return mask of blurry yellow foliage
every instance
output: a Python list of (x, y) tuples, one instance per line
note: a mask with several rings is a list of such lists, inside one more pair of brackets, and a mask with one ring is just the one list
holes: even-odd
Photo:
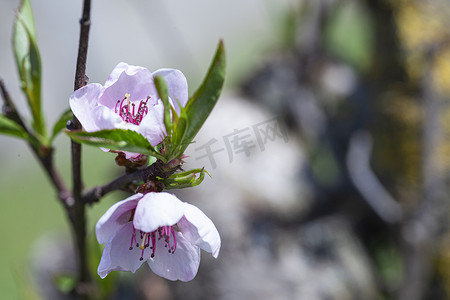
[(437, 53), (435, 58), (433, 62), (433, 77), (437, 88), (439, 92), (440, 92), (446, 96), (450, 95), (450, 45), (443, 50)]
[[(450, 172), (450, 89), (450, 2), (445, 0), (431, 0), (427, 1), (419, 0), (392, 0), (391, 2), (396, 8), (396, 15), (399, 37), (404, 47), (406, 54), (406, 67), (411, 80), (416, 82), (424, 94), (424, 83), (427, 76), (431, 76), (432, 81), (431, 86), (428, 86), (439, 100), (439, 109), (437, 134), (439, 134), (439, 141), (434, 158), (439, 173), (444, 176)], [(439, 254), (436, 263), (436, 269), (442, 278), (447, 295), (450, 299), (450, 234), (442, 239), (438, 250)]]
[(444, 282), (444, 286), (447, 296), (450, 295), (450, 235), (447, 233), (441, 240), (438, 246), (437, 252), (438, 254), (436, 259), (435, 264), (437, 271), (442, 278)]
[(399, 1), (394, 1), (397, 7), (397, 12), (396, 16), (400, 36), (405, 46), (410, 50), (417, 50), (442, 40), (448, 35), (449, 30), (446, 18), (449, 18), (448, 1), (429, 1), (401, 0)]
[(441, 162), (441, 168), (444, 168), (440, 171), (444, 172), (442, 173), (449, 172), (450, 168), (450, 109), (448, 104), (447, 103), (447, 107), (443, 112), (441, 120), (441, 125), (443, 129), (444, 139), (444, 141), (440, 146), (438, 150), (438, 161)]
[[(400, 0), (396, 1), (392, 1), (396, 11), (396, 15), (399, 37), (406, 51), (406, 58), (407, 70), (411, 78), (415, 80), (422, 78), (426, 63), (431, 63), (433, 67), (432, 74), (435, 79), (435, 83), (437, 90), (441, 93), (446, 94), (450, 94), (450, 6), (448, 1), (442, 0), (425, 1), (419, 0)], [(435, 52), (434, 61), (427, 62), (427, 54), (432, 48)]]
[(446, 0), (431, 0), (427, 1), (419, 0), (391, 0), (392, 5), (395, 7), (399, 38), (404, 47), (406, 55), (405, 59), (408, 74), (412, 80), (420, 83), (428, 75), (424, 73), (431, 67), (431, 75), (433, 82), (433, 87), (442, 101), (440, 115), (440, 123), (443, 137), (442, 142), (438, 147), (436, 157), (440, 171), (444, 173), (450, 171), (450, 108), (449, 104), (450, 94), (450, 3)]
[(403, 94), (391, 92), (387, 94), (391, 105), (386, 105), (385, 109), (385, 113), (390, 115), (395, 116), (398, 121), (405, 124), (416, 124), (421, 121), (422, 113), (420, 108), (417, 104), (417, 99), (413, 99), (408, 95)]

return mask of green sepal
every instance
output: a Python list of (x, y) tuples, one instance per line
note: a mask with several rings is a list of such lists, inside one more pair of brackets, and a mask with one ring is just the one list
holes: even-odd
[(222, 41), (220, 41), (213, 59), (207, 74), (199, 88), (188, 101), (186, 107), (186, 113), (189, 124), (181, 144), (180, 153), (182, 153), (193, 140), (214, 107), (221, 93), (225, 78), (226, 61), (225, 56), (224, 46)]
[(22, 89), (27, 99), (28, 104), (30, 108), (33, 120), (32, 126), (37, 133), (45, 137), (46, 133), (44, 118), (41, 109), (41, 62), (40, 55), (36, 40), (36, 30), (31, 5), (29, 0), (23, 0), (19, 9), (17, 17), (15, 21), (13, 37), (13, 48), (21, 82)]
[[(165, 179), (161, 179), (164, 185), (164, 189), (175, 189), (193, 187), (199, 185), (203, 180), (205, 176), (206, 170), (203, 168), (199, 169), (195, 169), (183, 172), (176, 173)], [(199, 174), (197, 178), (196, 174)]]
[(176, 100), (180, 109), (180, 114), (179, 116), (175, 114), (176, 120), (174, 123), (173, 132), (170, 147), (169, 145), (168, 160), (178, 158), (182, 155), (185, 148), (183, 149), (184, 143), (183, 145), (186, 132), (189, 127), (189, 123), (186, 111), (186, 109)]
[(107, 148), (111, 150), (133, 152), (156, 157), (164, 162), (167, 162), (166, 158), (153, 147), (146, 138), (139, 133), (131, 130), (119, 129), (114, 129), (110, 130), (103, 130), (94, 132), (74, 131), (64, 131), (75, 141), (84, 144), (94, 146)]
[(178, 98), (173, 100), (178, 102), (178, 106), (180, 109), (180, 115), (178, 115), (176, 111), (169, 101), (168, 92), (167, 86), (164, 79), (160, 76), (156, 76), (154, 79), (156, 88), (164, 106), (164, 121), (166, 130), (168, 134), (164, 142), (165, 146), (166, 156), (168, 161), (180, 157), (183, 153), (180, 151), (184, 136), (189, 124), (187, 117), (186, 109), (179, 103)]
[(158, 93), (161, 100), (162, 100), (164, 107), (164, 122), (168, 137), (172, 135), (172, 131), (173, 125), (171, 118), (171, 105), (169, 99), (168, 93), (168, 89), (165, 81), (163, 77), (159, 76), (155, 76), (157, 77), (154, 77), (154, 82)]
[(55, 124), (53, 128), (52, 135), (50, 139), (50, 143), (54, 140), (57, 135), (66, 127), (67, 122), (73, 118), (73, 114), (70, 108), (63, 112), (62, 114), (59, 118), (57, 122)]

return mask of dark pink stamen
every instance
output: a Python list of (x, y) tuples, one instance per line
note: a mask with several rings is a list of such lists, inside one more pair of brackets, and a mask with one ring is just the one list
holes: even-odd
[(136, 111), (136, 104), (131, 102), (129, 99), (129, 95), (126, 95), (123, 99), (116, 102), (115, 109), (115, 113), (119, 114), (119, 115), (125, 122), (134, 124), (139, 125), (146, 114), (147, 116), (148, 110), (147, 104), (150, 97), (148, 96), (145, 100), (141, 100)]
[(145, 244), (145, 248), (149, 247), (150, 245), (151, 234), (148, 234), (146, 238), (147, 240), (147, 242)]
[(174, 242), (173, 241), (172, 251), (172, 255), (175, 251), (177, 246), (177, 243), (175, 234), (175, 230), (172, 226), (171, 228), (172, 234)]
[(133, 242), (136, 241), (136, 236), (134, 227), (133, 226), (133, 231), (131, 239), (130, 246), (129, 250), (132, 250), (133, 248)]
[(153, 232), (151, 233), (152, 249), (151, 247), (152, 251), (151, 257), (153, 258), (155, 256), (156, 244), (156, 236), (155, 232)]
[(144, 260), (143, 259), (143, 257), (145, 249), (146, 248), (142, 249), (141, 258), (140, 256), (140, 261)]
[(141, 251), (140, 256), (140, 260), (143, 261), (146, 248), (150, 248), (152, 251), (150, 256), (153, 258), (155, 255), (157, 243), (163, 239), (164, 247), (168, 248), (168, 252), (174, 254), (177, 247), (176, 233), (175, 232), (176, 225), (171, 226), (163, 226), (154, 231), (149, 233), (147, 232), (139, 231), (138, 235), (134, 227), (133, 228), (130, 244), (130, 250), (133, 250), (133, 244), (135, 243), (137, 248)]

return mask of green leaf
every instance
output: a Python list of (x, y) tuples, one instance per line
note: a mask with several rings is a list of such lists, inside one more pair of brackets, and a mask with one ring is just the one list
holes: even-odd
[(104, 147), (112, 150), (133, 152), (156, 157), (160, 159), (164, 162), (167, 162), (166, 158), (158, 152), (155, 149), (144, 136), (132, 130), (117, 129), (103, 130), (94, 132), (72, 131), (65, 131), (71, 138), (77, 142), (93, 146)]
[(25, 94), (32, 114), (33, 120), (32, 126), (41, 136), (46, 136), (45, 125), (41, 109), (41, 61), (38, 47), (36, 41), (36, 30), (31, 5), (29, 0), (23, 0), (19, 9), (17, 17), (15, 21), (13, 37), (13, 48), (21, 82), (22, 88)]
[(183, 145), (186, 132), (189, 127), (189, 123), (186, 111), (186, 109), (179, 104), (180, 110), (180, 115), (177, 119), (176, 123), (174, 125), (173, 133), (171, 141), (169, 156), (169, 161), (174, 158), (176, 158), (183, 154), (184, 148), (183, 149), (184, 143)]
[(53, 128), (52, 135), (50, 141), (53, 141), (56, 136), (66, 127), (67, 122), (73, 118), (73, 114), (70, 108), (63, 112), (63, 113), (55, 124)]
[(171, 107), (169, 100), (168, 91), (166, 83), (162, 76), (155, 76), (154, 81), (155, 85), (160, 98), (162, 100), (164, 107), (164, 120), (165, 126), (168, 136), (171, 136), (173, 126), (170, 113)]
[(184, 136), (182, 143), (181, 153), (184, 151), (194, 138), (200, 129), (214, 107), (221, 93), (225, 78), (226, 61), (223, 42), (220, 40), (216, 52), (206, 76), (199, 88), (189, 100), (186, 106), (186, 112), (189, 125)]
[(13, 121), (2, 115), (0, 115), (0, 133), (18, 137), (27, 140), (29, 140), (29, 136), (27, 133), (20, 125)]

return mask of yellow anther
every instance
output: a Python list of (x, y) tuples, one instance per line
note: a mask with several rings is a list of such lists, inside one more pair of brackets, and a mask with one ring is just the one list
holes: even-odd
[(127, 100), (128, 107), (130, 107), (130, 95), (131, 94), (127, 93), (126, 92), (125, 97)]
[(146, 238), (148, 234), (149, 233), (145, 233), (143, 237), (141, 245), (139, 247), (142, 251), (145, 247), (145, 244)]

